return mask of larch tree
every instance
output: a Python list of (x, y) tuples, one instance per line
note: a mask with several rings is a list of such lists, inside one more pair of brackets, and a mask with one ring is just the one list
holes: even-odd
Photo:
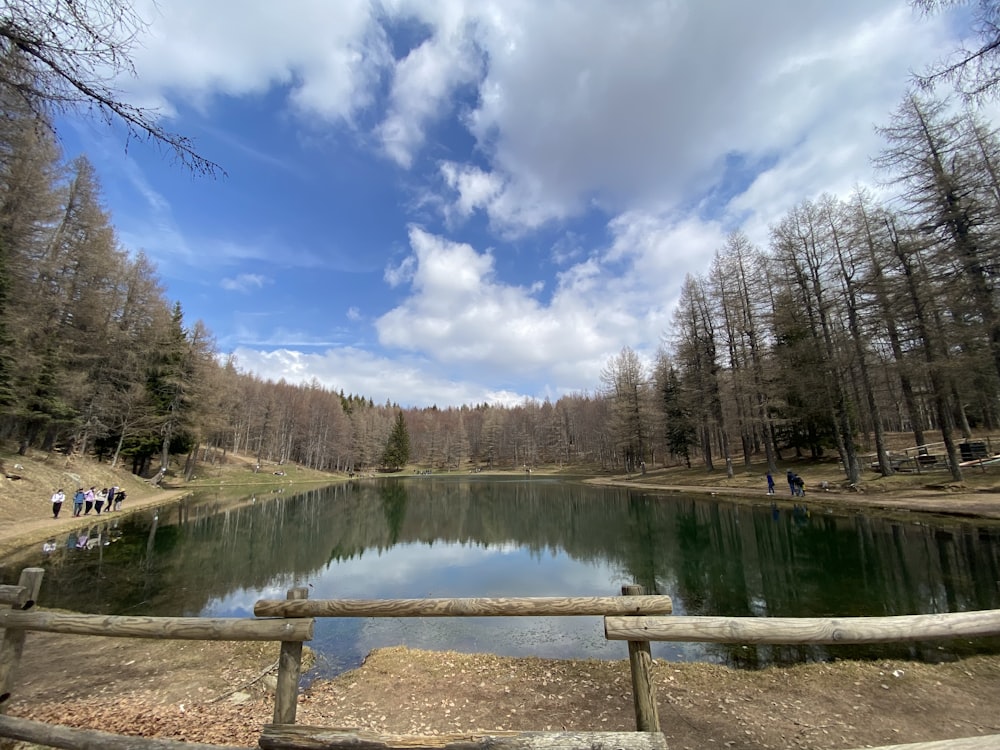
[(726, 465), (727, 476), (733, 476), (733, 470), (728, 425), (722, 401), (718, 355), (718, 326), (702, 279), (689, 275), (685, 278), (675, 313), (671, 333), (674, 362), (679, 371), (683, 390), (691, 405), (692, 418), (698, 426), (703, 460), (708, 471), (714, 470), (713, 445), (717, 442)]
[(627, 471), (635, 470), (644, 462), (650, 441), (649, 379), (639, 356), (627, 345), (619, 354), (612, 357), (601, 372), (601, 381), (612, 406), (613, 421), (611, 429)]
[(928, 15), (935, 15), (952, 8), (971, 8), (967, 15), (971, 32), (971, 46), (963, 45), (948, 58), (930, 67), (925, 73), (915, 76), (917, 82), (923, 90), (932, 90), (940, 83), (950, 83), (966, 100), (979, 101), (996, 96), (1000, 82), (1000, 2), (993, 0), (911, 0), (911, 4), (920, 11)]

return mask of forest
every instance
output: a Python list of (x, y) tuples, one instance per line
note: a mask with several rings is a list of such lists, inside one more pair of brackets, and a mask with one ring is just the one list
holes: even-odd
[(975, 107), (934, 96), (931, 89), (909, 93), (879, 129), (884, 148), (874, 156), (881, 187), (802, 200), (771, 226), (765, 247), (736, 230), (706, 263), (705, 272), (685, 278), (674, 316), (655, 357), (644, 358), (627, 346), (609, 359), (593, 391), (509, 406), (482, 403), (443, 408), (401, 407), (405, 392), (383, 404), (319, 384), (263, 381), (218, 348), (204, 323), (186, 320), (181, 301), (168, 301), (154, 265), (140, 250), (121, 246), (93, 167), (84, 156), (67, 162), (61, 152), (49, 111), (31, 98), (33, 70), (10, 68), (20, 55), (6, 47), (0, 66), (0, 372), (0, 438), (26, 450), (95, 456), (147, 477), (174, 471), (190, 479), (199, 464), (235, 452), (278, 464), (293, 462), (323, 471), (524, 469), (546, 464), (618, 471), (681, 463), (734, 473), (736, 465), (764, 461), (769, 468), (790, 455), (838, 458), (849, 484), (873, 469), (886, 476), (895, 470), (886, 435), (905, 433), (910, 446), (940, 443), (953, 478), (961, 479), (959, 444), (978, 431), (1000, 427), (1000, 299), (995, 288), (1000, 258), (1000, 137)]

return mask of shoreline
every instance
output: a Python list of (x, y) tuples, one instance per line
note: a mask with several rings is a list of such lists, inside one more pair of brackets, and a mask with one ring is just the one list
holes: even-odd
[(0, 524), (0, 559), (6, 559), (23, 549), (34, 544), (42, 544), (51, 537), (66, 533), (70, 529), (82, 523), (84, 518), (90, 521), (111, 518), (123, 518), (141, 510), (172, 504), (193, 493), (193, 489), (159, 489), (151, 488), (150, 494), (137, 497), (133, 494), (134, 490), (128, 490), (127, 505), (121, 510), (76, 517), (72, 516), (72, 502), (66, 503), (59, 518), (55, 519), (50, 516), (45, 518), (34, 517)]
[[(1000, 522), (1000, 493), (989, 489), (971, 491), (966, 488), (919, 489), (913, 488), (881, 492), (812, 491), (802, 500), (780, 494), (768, 495), (766, 491), (740, 486), (664, 484), (638, 477), (575, 475), (566, 479), (592, 485), (633, 489), (667, 497), (676, 494), (708, 496), (734, 502), (762, 505), (772, 504), (789, 505), (799, 503), (842, 513), (858, 513), (871, 512), (896, 516), (928, 515), (954, 520)], [(306, 478), (265, 484), (249, 482), (229, 481), (215, 485), (193, 485), (181, 488), (131, 487), (129, 491), (126, 508), (112, 514), (88, 515), (88, 519), (122, 517), (150, 508), (171, 505), (197, 492), (245, 487), (248, 494), (263, 487), (279, 486), (285, 488), (350, 481), (335, 474), (327, 478)], [(0, 522), (0, 558), (6, 558), (32, 544), (40, 544), (80, 523), (81, 517), (72, 517), (71, 504), (67, 503), (58, 519), (25, 514), (16, 519)], [(478, 476), (506, 476), (512, 472), (481, 472)], [(558, 477), (558, 474), (539, 472), (537, 476)]]
[(813, 505), (839, 512), (877, 512), (885, 514), (922, 514), (947, 517), (957, 520), (973, 520), (1000, 521), (1000, 493), (987, 489), (976, 491), (942, 489), (938, 490), (918, 489), (897, 490), (890, 492), (876, 492), (810, 491), (803, 499), (781, 494), (768, 495), (766, 491), (740, 487), (694, 485), (666, 485), (639, 479), (623, 479), (619, 477), (593, 477), (583, 481), (588, 484), (639, 489), (658, 494), (690, 494), (707, 495), (732, 501), (763, 505), (772, 503)]

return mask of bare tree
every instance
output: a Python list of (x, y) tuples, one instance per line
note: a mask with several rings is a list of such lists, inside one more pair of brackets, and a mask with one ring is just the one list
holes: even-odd
[(962, 46), (947, 59), (933, 66), (924, 74), (914, 76), (921, 89), (931, 90), (940, 82), (950, 82), (966, 100), (978, 101), (996, 96), (1000, 76), (1000, 3), (995, 0), (977, 0), (971, 3), (967, 0), (911, 0), (911, 5), (927, 16), (934, 15), (955, 7), (973, 6), (970, 16), (970, 26), (976, 43), (971, 46)]
[(611, 357), (601, 373), (601, 380), (612, 405), (613, 422), (611, 426), (624, 459), (627, 472), (643, 464), (650, 438), (649, 378), (639, 357), (632, 349), (625, 346), (618, 355)]
[(109, 124), (118, 123), (125, 125), (129, 138), (154, 142), (166, 148), (183, 164), (194, 172), (211, 175), (224, 174), (220, 166), (197, 153), (191, 139), (164, 129), (155, 111), (128, 103), (114, 84), (122, 75), (135, 76), (132, 53), (138, 38), (147, 25), (128, 0), (0, 0), (0, 85), (10, 97), (16, 98), (43, 122), (51, 111), (90, 111)]

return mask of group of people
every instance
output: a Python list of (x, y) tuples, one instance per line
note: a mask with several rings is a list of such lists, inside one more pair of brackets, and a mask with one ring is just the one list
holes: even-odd
[[(789, 468), (786, 475), (792, 496), (801, 497), (805, 497), (804, 484), (804, 480)], [(768, 488), (768, 495), (775, 495), (775, 483), (772, 475), (769, 471), (766, 476)]]
[[(93, 510), (99, 516), (103, 511), (121, 510), (123, 502), (126, 498), (126, 492), (116, 486), (99, 490), (92, 486), (88, 489), (78, 488), (73, 497), (73, 516), (89, 515)], [(63, 489), (59, 488), (51, 497), (53, 518), (58, 518), (66, 497)]]

